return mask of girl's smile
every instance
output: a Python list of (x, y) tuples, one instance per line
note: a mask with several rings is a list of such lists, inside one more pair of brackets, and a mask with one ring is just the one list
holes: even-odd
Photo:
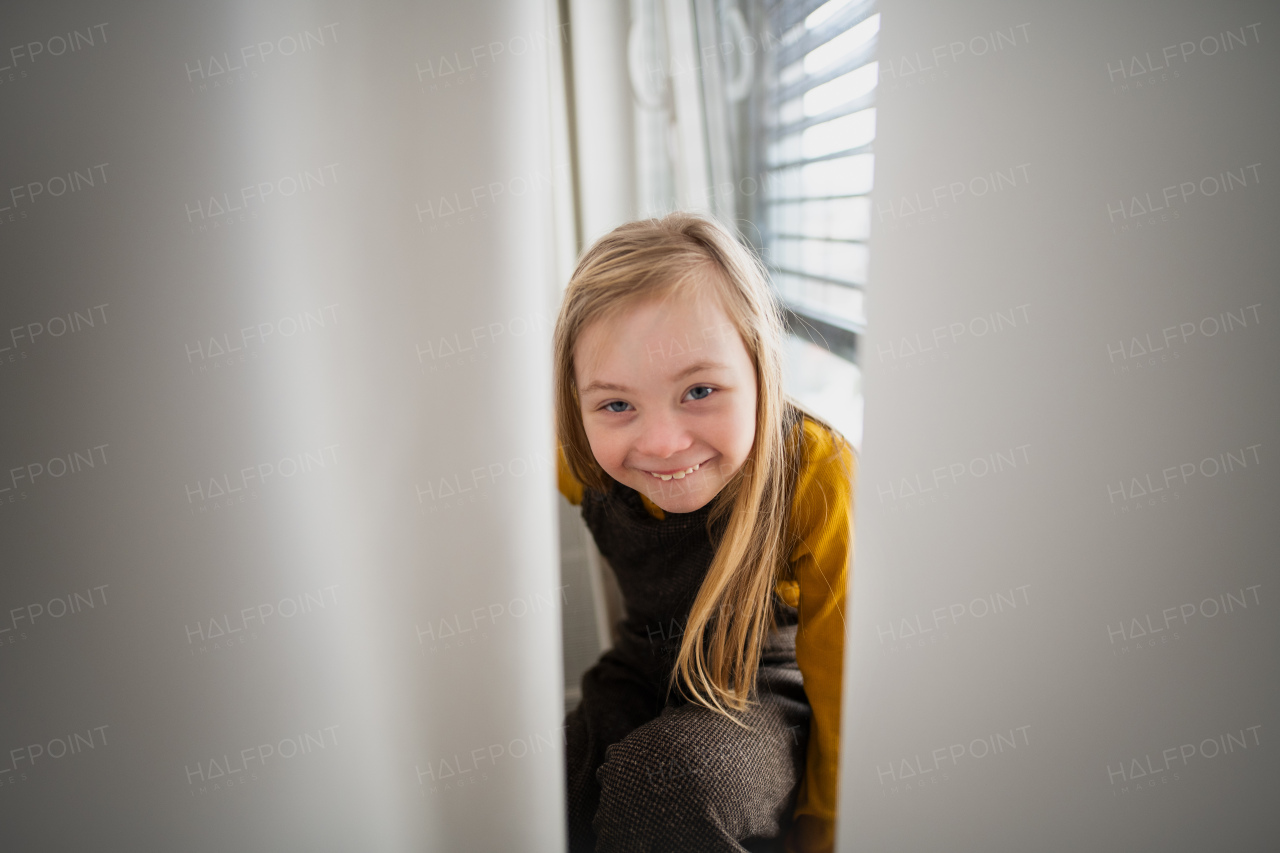
[(585, 432), (596, 460), (609, 476), (641, 493), (665, 511), (683, 513), (699, 509), (716, 496), (747, 459), (754, 443), (757, 391), (754, 363), (711, 287), (699, 282), (664, 299), (643, 302), (613, 318), (600, 320), (583, 329), (574, 351), (575, 377)]
[(691, 475), (700, 468), (701, 462), (687, 469), (676, 469), (666, 472), (653, 471), (647, 472), (661, 480), (678, 479), (682, 479), (687, 476)]

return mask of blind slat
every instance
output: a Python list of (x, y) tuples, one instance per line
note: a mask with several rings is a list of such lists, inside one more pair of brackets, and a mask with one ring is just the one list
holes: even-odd
[(853, 99), (822, 113), (797, 122), (777, 124), (769, 129), (768, 136), (772, 141), (825, 122), (848, 115), (873, 106), (875, 102), (875, 90), (864, 95)]
[(793, 204), (809, 202), (838, 200), (860, 198), (868, 198), (871, 193), (853, 193), (849, 194), (817, 195), (806, 196), (780, 197), (766, 198), (763, 205), (768, 206), (784, 204)]
[(768, 268), (771, 272), (783, 275), (788, 275), (812, 280), (856, 290), (862, 290), (863, 284), (849, 280), (820, 275), (776, 266), (770, 264)]
[(874, 37), (844, 60), (819, 73), (806, 76), (794, 83), (776, 90), (770, 100), (777, 105), (801, 96), (806, 92), (872, 61), (878, 45), (878, 38)]
[(778, 232), (770, 232), (770, 236), (774, 239), (779, 240), (808, 240), (852, 244), (865, 245), (868, 241), (860, 239), (788, 233)]
[(769, 170), (774, 171), (801, 166), (863, 154), (870, 153), (872, 146), (871, 142), (867, 144), (814, 157), (788, 161), (770, 166)]
[(780, 0), (770, 5), (768, 13), (773, 20), (779, 34), (785, 33), (797, 24), (801, 22), (826, 2), (826, 0), (800, 0), (800, 2), (785, 2), (785, 0)]
[(863, 2), (852, 2), (817, 27), (807, 32), (793, 43), (779, 48), (777, 63), (780, 70), (802, 58), (808, 53), (847, 31), (873, 14), (876, 0), (863, 0)]

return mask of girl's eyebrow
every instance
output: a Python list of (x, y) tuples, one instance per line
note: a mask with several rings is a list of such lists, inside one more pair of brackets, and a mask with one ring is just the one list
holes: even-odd
[[(718, 369), (728, 369), (726, 365), (718, 362), (702, 361), (689, 366), (668, 378), (667, 382), (675, 382), (699, 371)], [(619, 385), (598, 381), (593, 381), (584, 389), (580, 393), (584, 396), (594, 391), (612, 391), (622, 393), (631, 393), (632, 389)]]

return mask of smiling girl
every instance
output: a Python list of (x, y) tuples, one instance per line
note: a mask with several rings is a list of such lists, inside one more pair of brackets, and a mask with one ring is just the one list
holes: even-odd
[(788, 399), (782, 387), (780, 314), (758, 260), (722, 226), (693, 214), (629, 223), (604, 236), (582, 256), (566, 290), (555, 332), (555, 400), (560, 492), (576, 505), (618, 580), (627, 611), (617, 641), (583, 677), (581, 704), (566, 717), (569, 851), (745, 851), (744, 843), (783, 838), (788, 853), (833, 849), (846, 589), (853, 543), (854, 452), (841, 434)]

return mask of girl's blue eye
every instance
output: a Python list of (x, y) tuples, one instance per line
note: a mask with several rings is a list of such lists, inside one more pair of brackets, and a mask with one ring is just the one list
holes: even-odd
[[(708, 386), (696, 386), (688, 392), (694, 395), (693, 400), (703, 400), (716, 390)], [(614, 409), (613, 406), (618, 405), (625, 407), (630, 405), (624, 401), (612, 401), (605, 404), (600, 408), (606, 411), (614, 413), (623, 413), (626, 409)], [(698, 394), (701, 390), (705, 394)]]

